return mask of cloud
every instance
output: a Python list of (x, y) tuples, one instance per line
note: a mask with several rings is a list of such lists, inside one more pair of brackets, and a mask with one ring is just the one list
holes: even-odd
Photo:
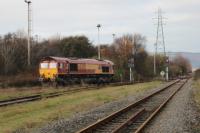
[[(89, 37), (90, 40), (96, 43), (97, 37), (97, 30), (96, 26), (98, 23), (102, 24), (101, 33), (101, 43), (108, 43), (112, 42), (112, 33), (114, 33), (118, 36), (128, 33), (140, 33), (147, 37), (147, 48), (152, 51), (155, 40), (156, 28), (154, 24), (155, 22), (152, 18), (156, 16), (155, 13), (158, 7), (162, 8), (165, 17), (169, 19), (166, 20), (165, 32), (167, 48), (171, 51), (188, 50), (195, 51), (200, 51), (197, 47), (200, 30), (198, 23), (200, 23), (200, 19), (198, 16), (200, 12), (199, 5), (200, 7), (200, 0), (142, 0), (138, 1), (128, 0), (58, 0), (32, 0), (33, 4), (33, 16), (34, 34), (37, 34), (43, 37), (51, 36), (58, 33), (64, 36), (84, 34)], [(0, 34), (4, 34), (8, 32), (13, 32), (19, 29), (26, 29), (27, 25), (27, 6), (23, 0), (19, 1), (12, 1), (0, 0), (0, 15), (1, 17)], [(190, 46), (187, 45), (191, 42)]]

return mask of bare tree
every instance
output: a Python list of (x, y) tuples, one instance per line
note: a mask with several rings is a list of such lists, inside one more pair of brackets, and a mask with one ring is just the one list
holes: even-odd
[(115, 63), (116, 75), (122, 75), (127, 79), (129, 78), (128, 73), (129, 73), (128, 64), (129, 60), (134, 58), (135, 62), (135, 68), (138, 73), (138, 74), (142, 75), (143, 69), (142, 69), (145, 64), (145, 60), (147, 57), (147, 53), (145, 50), (144, 43), (145, 45), (146, 39), (142, 35), (138, 34), (133, 35), (131, 34), (127, 34), (123, 36), (115, 39), (113, 44), (109, 47), (104, 45), (102, 55), (107, 58), (111, 59)]
[(176, 63), (178, 65), (180, 69), (180, 73), (183, 75), (187, 74), (187, 73), (192, 71), (192, 67), (189, 60), (180, 55), (178, 55), (178, 57), (177, 55), (173, 61), (175, 65)]
[(14, 58), (15, 44), (13, 37), (12, 39), (12, 34), (8, 34), (6, 35), (5, 35), (3, 40), (1, 40), (0, 47), (0, 53), (3, 60), (4, 66), (4, 74), (7, 74), (9, 69), (12, 69), (14, 60), (13, 56)]

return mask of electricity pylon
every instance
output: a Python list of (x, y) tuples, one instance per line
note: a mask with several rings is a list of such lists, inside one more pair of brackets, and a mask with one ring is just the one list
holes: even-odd
[(164, 24), (163, 20), (165, 19), (162, 14), (163, 14), (161, 9), (159, 8), (158, 7), (157, 16), (155, 19), (157, 20), (157, 25), (156, 40), (155, 46), (154, 61), (154, 75), (158, 74), (157, 73), (156, 64), (156, 56), (159, 52), (159, 54), (163, 54), (166, 61), (166, 68), (165, 72), (167, 82), (168, 80), (168, 67), (166, 54), (165, 43), (164, 30), (163, 26)]

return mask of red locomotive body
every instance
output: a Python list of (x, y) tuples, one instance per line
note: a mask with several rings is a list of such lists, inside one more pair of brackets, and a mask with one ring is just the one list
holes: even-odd
[(53, 57), (49, 56), (42, 59), (40, 63), (40, 67), (39, 71), (40, 75), (40, 79), (43, 81), (47, 81), (68, 82), (78, 81), (101, 82), (109, 82), (112, 78), (114, 74), (113, 66), (115, 65), (110, 61), (108, 60), (84, 59), (74, 58), (69, 58)]

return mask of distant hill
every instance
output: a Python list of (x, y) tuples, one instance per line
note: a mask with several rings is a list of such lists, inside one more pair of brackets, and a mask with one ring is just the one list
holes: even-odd
[(200, 53), (185, 52), (170, 52), (169, 54), (171, 58), (175, 57), (177, 55), (181, 55), (186, 58), (189, 59), (190, 62), (194, 71), (196, 69), (199, 68), (200, 68)]

